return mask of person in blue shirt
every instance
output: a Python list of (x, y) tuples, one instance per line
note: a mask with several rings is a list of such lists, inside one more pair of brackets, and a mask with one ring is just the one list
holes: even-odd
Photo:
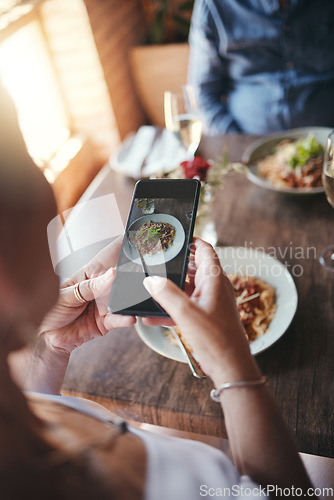
[(206, 132), (213, 134), (235, 133), (264, 134), (304, 126), (321, 126), (334, 127), (334, 2), (321, 0), (195, 0), (189, 38), (190, 48), (189, 82), (194, 88)]

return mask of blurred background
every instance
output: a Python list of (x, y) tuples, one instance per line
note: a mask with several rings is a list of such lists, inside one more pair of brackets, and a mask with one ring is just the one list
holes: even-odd
[(185, 82), (188, 62), (188, 47), (187, 40), (193, 1), (171, 0), (0, 0), (0, 79), (12, 97), (17, 107), (21, 127), (29, 152), (53, 186), (60, 212), (73, 206), (94, 177), (128, 134), (137, 130), (142, 124), (164, 125), (163, 108), (163, 92)]

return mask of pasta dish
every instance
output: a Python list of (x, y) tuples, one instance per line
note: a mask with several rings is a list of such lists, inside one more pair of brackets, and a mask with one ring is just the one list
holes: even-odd
[(241, 321), (245, 330), (245, 333), (250, 343), (260, 336), (268, 331), (270, 323), (275, 315), (277, 307), (276, 302), (275, 291), (273, 287), (263, 280), (258, 278), (238, 275), (230, 275), (229, 278), (232, 283), (236, 295), (237, 305)]
[[(253, 342), (257, 338), (263, 335), (269, 330), (269, 326), (276, 313), (277, 308), (275, 291), (273, 287), (263, 280), (256, 277), (243, 276), (238, 274), (232, 274), (228, 276), (233, 286), (236, 298), (239, 315), (245, 331), (246, 336), (249, 342)], [(174, 345), (178, 345), (172, 333), (168, 328), (164, 328), (163, 332)], [(193, 350), (182, 336), (182, 340), (189, 350)]]
[(280, 188), (310, 188), (322, 186), (322, 174), (324, 151), (323, 146), (316, 140), (314, 136), (310, 135), (305, 139), (294, 140), (286, 139), (281, 141), (276, 147), (273, 153), (258, 163), (258, 172), (262, 175), (273, 185)]
[(130, 242), (138, 248), (138, 250), (141, 254), (150, 256), (166, 250), (173, 245), (175, 234), (175, 227), (168, 223), (162, 222), (156, 222), (148, 221), (141, 226), (135, 231), (131, 231), (130, 236)]

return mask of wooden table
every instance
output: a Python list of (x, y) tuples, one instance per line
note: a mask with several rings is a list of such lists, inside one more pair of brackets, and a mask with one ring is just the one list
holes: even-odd
[[(275, 344), (256, 358), (268, 380), (287, 422), (296, 439), (299, 451), (333, 457), (334, 446), (333, 431), (333, 406), (334, 327), (333, 294), (334, 274), (323, 269), (318, 260), (321, 249), (334, 241), (334, 212), (323, 195), (305, 196), (288, 196), (258, 187), (241, 175), (230, 174), (224, 189), (217, 196), (213, 216), (215, 220), (220, 244), (235, 246), (249, 246), (280, 250), (288, 249), (286, 256), (280, 259), (286, 263), (290, 271), (297, 270), (302, 275), (294, 277), (298, 292), (298, 309), (292, 324), (284, 336)], [(224, 437), (224, 425), (220, 407), (209, 399), (209, 393), (212, 386), (210, 380), (197, 380), (191, 374), (188, 366), (162, 357), (143, 344), (133, 327), (117, 330), (78, 349), (72, 356), (63, 388), (69, 393), (94, 399), (127, 419), (170, 427), (180, 430)], [(110, 192), (115, 193), (125, 223), (134, 183), (113, 172), (106, 167), (89, 191), (89, 198)], [(203, 156), (213, 158), (221, 153), (223, 145), (228, 145), (231, 161), (240, 160), (245, 148), (255, 137), (245, 136), (226, 136), (203, 139), (200, 151)], [(315, 248), (308, 258), (300, 258), (301, 249)]]

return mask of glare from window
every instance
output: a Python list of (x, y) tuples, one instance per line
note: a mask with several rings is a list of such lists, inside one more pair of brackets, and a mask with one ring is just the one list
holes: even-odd
[(30, 154), (41, 166), (52, 156), (69, 137), (69, 121), (59, 91), (45, 42), (38, 21), (32, 21), (5, 40), (0, 46), (0, 78), (15, 102), (18, 111), (20, 126)]
[(16, 0), (0, 0), (0, 30), (7, 28), (10, 24), (16, 21), (33, 10), (33, 5), (29, 4), (17, 5), (21, 3)]

